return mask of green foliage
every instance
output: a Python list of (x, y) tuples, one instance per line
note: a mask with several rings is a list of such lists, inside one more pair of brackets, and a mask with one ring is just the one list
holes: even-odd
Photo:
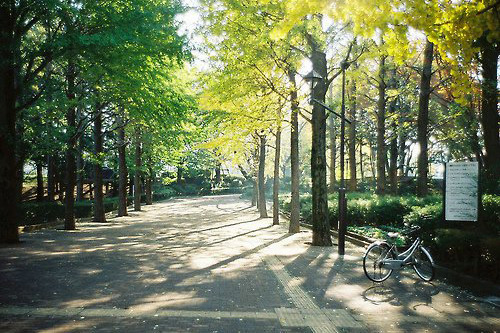
[[(350, 225), (370, 225), (374, 226), (385, 225), (402, 227), (406, 216), (410, 213), (414, 207), (420, 207), (434, 202), (438, 202), (441, 198), (437, 196), (432, 196), (424, 198), (419, 198), (415, 196), (379, 196), (374, 194), (358, 193), (349, 193), (347, 197), (347, 218)], [(330, 216), (332, 220), (337, 220), (338, 212), (338, 195), (334, 194), (329, 196), (329, 202)]]
[(478, 269), (478, 262), (481, 256), (482, 251), (481, 246), (482, 241), (480, 240), (485, 237), (479, 233), (472, 231), (456, 229), (436, 229), (435, 246), (432, 247), (434, 256), (442, 262), (459, 270), (471, 273), (477, 273)]
[(482, 200), (484, 212), (483, 219), (484, 222), (487, 226), (489, 228), (497, 233), (500, 233), (500, 195), (485, 194), (487, 195), (483, 195), (483, 200)]
[(20, 205), (20, 214), (19, 221), (23, 221), (19, 225), (29, 225), (45, 223), (55, 221), (56, 219), (64, 217), (65, 208), (63, 204), (59, 202), (48, 202), (40, 203), (30, 202), (28, 203), (24, 203)]
[(348, 226), (348, 231), (370, 238), (374, 239), (385, 240), (389, 240), (388, 233), (391, 232), (397, 232), (400, 234), (395, 240), (391, 240), (397, 247), (402, 246), (408, 243), (404, 236), (404, 229), (390, 226), (385, 226), (383, 225), (378, 227), (366, 226)]

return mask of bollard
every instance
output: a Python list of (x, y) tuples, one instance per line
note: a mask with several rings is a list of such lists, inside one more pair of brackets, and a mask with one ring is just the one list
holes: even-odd
[(338, 231), (338, 255), (345, 255), (345, 239), (347, 226), (346, 219), (346, 211), (347, 201), (345, 196), (346, 192), (345, 188), (341, 187), (339, 190), (339, 208)]

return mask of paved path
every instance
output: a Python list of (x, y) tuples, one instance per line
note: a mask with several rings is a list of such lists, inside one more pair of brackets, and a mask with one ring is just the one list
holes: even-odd
[(423, 283), (410, 271), (392, 277), (383, 285), (373, 285), (364, 277), (360, 260), (364, 249), (348, 244), (345, 257), (338, 257), (335, 248), (310, 247), (310, 231), (290, 235), (285, 225), (271, 227), (272, 219), (259, 219), (255, 210), (235, 195), (170, 200), (145, 207), (143, 212), (131, 212), (130, 217), (110, 219), (108, 224), (80, 223), (76, 231), (47, 230), (22, 235), (23, 244), (0, 248), (0, 332), (112, 332), (288, 332), (447, 331), (451, 332), (494, 331), (500, 329), (499, 310), (464, 291), (439, 282), (433, 284)]

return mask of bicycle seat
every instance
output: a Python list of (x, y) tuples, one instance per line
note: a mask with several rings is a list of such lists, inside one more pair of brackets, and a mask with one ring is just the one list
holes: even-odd
[(387, 235), (388, 237), (393, 239), (398, 238), (399, 234), (398, 232), (388, 232)]

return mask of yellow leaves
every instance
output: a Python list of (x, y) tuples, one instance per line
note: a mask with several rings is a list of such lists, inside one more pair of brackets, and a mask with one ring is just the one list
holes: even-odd
[[(308, 14), (312, 14), (329, 12), (328, 8), (334, 3), (334, 0), (290, 0), (285, 2), (285, 14), (284, 18), (280, 23), (271, 33), (271, 38), (275, 40), (285, 38), (289, 31)], [(262, 3), (268, 0), (259, 0)]]

